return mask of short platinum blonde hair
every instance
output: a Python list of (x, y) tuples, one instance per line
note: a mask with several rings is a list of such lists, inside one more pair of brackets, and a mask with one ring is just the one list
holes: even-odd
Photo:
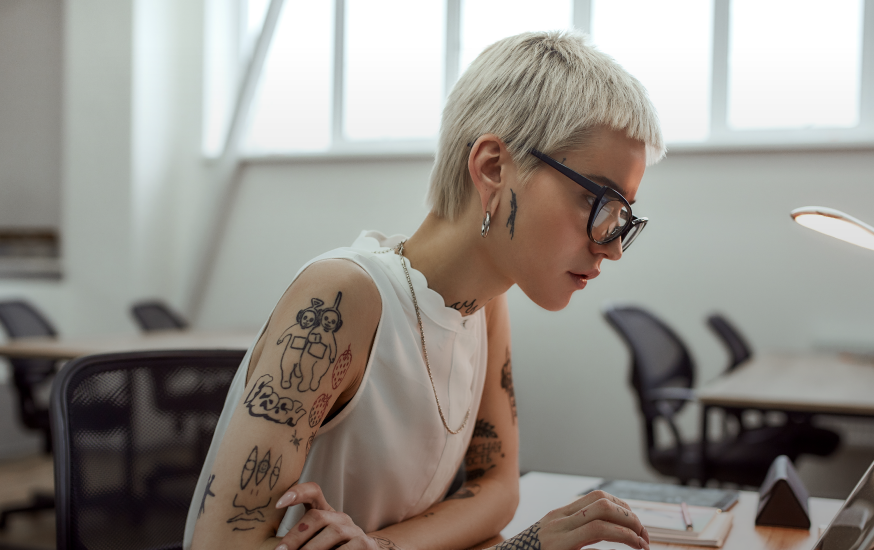
[(469, 146), (482, 134), (494, 133), (506, 143), (524, 184), (538, 167), (538, 159), (528, 153), (533, 147), (549, 155), (584, 145), (594, 128), (602, 126), (625, 131), (628, 136), (645, 143), (647, 166), (656, 163), (664, 156), (666, 150), (657, 114), (644, 87), (610, 57), (591, 46), (585, 35), (574, 31), (527, 32), (503, 39), (485, 49), (468, 68), (452, 89), (443, 112), (435, 164), (431, 173), (428, 201), (433, 213), (454, 220), (461, 212), (474, 189), (468, 169)]

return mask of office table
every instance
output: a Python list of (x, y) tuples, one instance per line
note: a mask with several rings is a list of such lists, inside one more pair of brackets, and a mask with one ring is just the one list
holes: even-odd
[[(812, 526), (810, 531), (775, 527), (755, 527), (754, 520), (758, 499), (757, 492), (742, 491), (740, 501), (730, 510), (734, 515), (733, 525), (722, 550), (811, 550), (818, 539), (820, 526), (826, 526), (836, 514), (843, 501), (834, 499), (810, 498), (809, 505)], [(531, 472), (520, 478), (520, 504), (512, 521), (502, 532), (503, 537), (508, 538), (520, 532), (539, 520), (548, 512), (571, 502), (581, 493), (587, 492), (603, 481), (599, 478), (536, 472)], [(653, 543), (650, 550), (692, 550), (699, 547)], [(620, 544), (602, 542), (585, 548), (626, 550), (631, 548)]]
[(64, 360), (86, 355), (102, 353), (175, 349), (220, 349), (245, 350), (249, 348), (257, 336), (257, 331), (209, 330), (169, 330), (135, 334), (126, 334), (72, 338), (23, 338), (11, 340), (0, 346), (0, 356), (20, 358), (42, 358)]

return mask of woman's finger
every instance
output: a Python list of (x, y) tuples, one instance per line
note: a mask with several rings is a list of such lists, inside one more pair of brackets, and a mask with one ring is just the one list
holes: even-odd
[(337, 512), (313, 509), (309, 509), (304, 515), (282, 538), (281, 544), (276, 547), (276, 550), (297, 550), (301, 548), (318, 535), (323, 530), (327, 529), (332, 524), (345, 521), (348, 516)]
[(295, 486), (288, 490), (276, 503), (276, 508), (282, 508), (299, 504), (304, 504), (308, 510), (312, 509), (333, 511), (334, 510), (327, 502), (323, 494), (319, 485), (314, 482), (307, 482)]
[(599, 490), (594, 490), (581, 497), (575, 501), (561, 508), (557, 509), (552, 512), (560, 516), (569, 516), (599, 500), (606, 499), (628, 510), (631, 510), (630, 506), (622, 500), (606, 492)]
[(630, 529), (637, 536), (643, 537), (644, 529), (638, 517), (631, 511), (603, 497), (588, 506), (565, 518), (556, 520), (556, 525), (568, 531), (576, 530), (591, 522), (600, 521), (611, 523)]
[(582, 547), (602, 541), (624, 544), (632, 548), (646, 550), (650, 550), (649, 543), (631, 529), (627, 527), (599, 519), (585, 524), (576, 529), (568, 531), (563, 531), (563, 546), (570, 547)]

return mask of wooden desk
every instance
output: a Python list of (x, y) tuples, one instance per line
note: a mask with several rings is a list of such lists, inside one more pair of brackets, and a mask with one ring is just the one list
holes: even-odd
[(228, 349), (245, 350), (249, 348), (257, 336), (256, 331), (217, 331), (184, 330), (180, 331), (160, 331), (138, 334), (124, 334), (109, 336), (74, 338), (23, 338), (11, 340), (0, 346), (0, 356), (31, 358), (45, 358), (63, 360), (91, 354), (136, 351), (175, 349)]
[[(818, 539), (820, 526), (828, 524), (838, 511), (842, 501), (833, 499), (811, 498), (809, 503), (812, 525), (811, 531), (771, 527), (755, 527), (754, 520), (759, 495), (754, 492), (742, 491), (740, 501), (730, 510), (734, 515), (733, 525), (722, 550), (811, 550)], [(542, 518), (545, 514), (574, 500), (576, 496), (597, 486), (603, 480), (589, 477), (531, 472), (520, 478), (520, 504), (512, 521), (501, 533), (506, 539), (515, 535)], [(691, 550), (697, 547), (653, 543), (650, 550)], [(614, 543), (599, 543), (588, 548), (626, 550), (631, 547)]]
[(704, 407), (717, 406), (843, 415), (874, 416), (874, 362), (853, 357), (849, 355), (827, 354), (770, 354), (757, 357), (733, 371), (707, 384), (695, 393)]

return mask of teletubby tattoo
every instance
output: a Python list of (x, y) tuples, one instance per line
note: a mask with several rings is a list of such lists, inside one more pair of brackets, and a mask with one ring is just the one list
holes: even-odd
[(325, 303), (321, 300), (314, 297), (311, 301), (311, 307), (300, 310), (296, 316), (297, 323), (288, 328), (278, 340), (276, 345), (282, 345), (285, 340), (285, 346), (280, 365), (282, 374), (280, 384), (283, 389), (290, 389), (292, 382), (292, 376), (302, 377), (299, 368), (299, 362), (301, 354), (306, 347), (308, 335), (312, 327), (318, 323), (320, 314), (319, 308)]

